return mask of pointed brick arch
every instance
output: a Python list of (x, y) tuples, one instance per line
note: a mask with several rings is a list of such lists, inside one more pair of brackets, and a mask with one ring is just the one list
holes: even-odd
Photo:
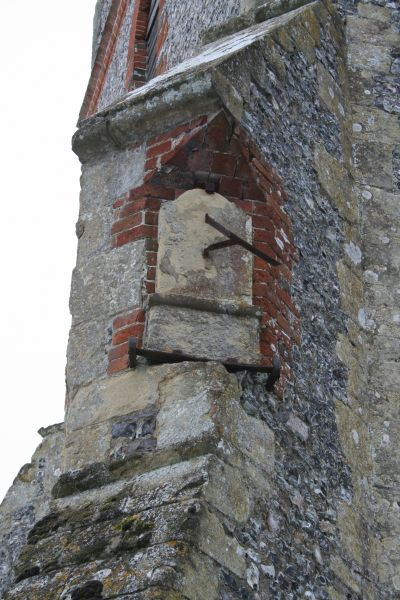
[[(112, 227), (112, 246), (118, 247), (139, 239), (146, 239), (147, 274), (143, 286), (144, 297), (155, 293), (158, 238), (158, 214), (161, 204), (176, 199), (183, 193), (195, 187), (202, 187), (210, 178), (217, 183), (218, 192), (252, 217), (253, 243), (267, 254), (283, 264), (275, 269), (256, 257), (253, 263), (253, 304), (262, 310), (260, 349), (266, 363), (270, 363), (274, 354), (279, 353), (283, 364), (283, 373), (290, 377), (291, 347), (299, 344), (299, 313), (290, 296), (290, 288), (293, 264), (297, 259), (290, 218), (282, 207), (286, 197), (281, 180), (270, 166), (263, 161), (261, 154), (244, 130), (222, 111), (211, 117), (204, 116), (148, 140), (145, 170), (145, 183), (114, 202), (114, 223)], [(109, 355), (109, 373), (127, 368), (128, 336), (142, 337), (145, 319), (142, 307), (129, 307), (133, 310), (117, 317), (113, 324), (113, 340)]]

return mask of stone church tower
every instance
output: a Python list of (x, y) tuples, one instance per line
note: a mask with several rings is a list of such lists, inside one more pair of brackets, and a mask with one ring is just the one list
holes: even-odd
[(95, 17), (92, 71), (72, 147), (82, 162), (77, 264), (73, 273), (70, 305), (72, 321), (68, 350), (65, 423), (41, 430), (43, 441), (29, 464), (22, 468), (1, 506), (0, 595), (4, 600), (323, 600), (386, 600), (400, 598), (400, 423), (399, 418), (400, 360), (400, 4), (395, 0), (98, 0)]

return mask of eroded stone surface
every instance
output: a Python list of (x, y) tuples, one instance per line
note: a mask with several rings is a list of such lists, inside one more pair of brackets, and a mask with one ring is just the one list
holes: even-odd
[(260, 362), (259, 345), (259, 319), (255, 317), (240, 317), (224, 314), (219, 314), (187, 308), (180, 308), (165, 306), (156, 306), (151, 308), (149, 312), (145, 337), (147, 348), (168, 352), (178, 351), (188, 355), (217, 360), (232, 360), (248, 364)]
[(64, 445), (64, 426), (60, 424), (42, 430), (43, 440), (37, 449), (30, 462), (22, 467), (0, 506), (0, 596), (2, 597), (14, 578), (14, 569), (21, 550), (26, 541), (27, 537), (35, 522), (43, 518), (50, 510), (51, 490), (61, 472), (62, 464), (62, 453)]
[(159, 243), (156, 284), (156, 292), (163, 294), (172, 294), (251, 304), (252, 294), (252, 255), (239, 246), (213, 251), (208, 258), (203, 258), (203, 250), (211, 244), (226, 240), (226, 237), (205, 223), (205, 215), (209, 214), (212, 218), (251, 244), (251, 219), (232, 203), (219, 194), (209, 194), (199, 188), (183, 193), (175, 202), (166, 203), (161, 207), (159, 219)]
[(74, 324), (98, 317), (111, 316), (120, 312), (131, 306), (138, 306), (141, 302), (141, 291), (144, 268), (144, 241), (140, 240), (134, 244), (130, 244), (90, 258), (81, 266), (76, 268), (73, 273), (71, 289), (70, 308)]
[[(176, 407), (164, 396), (159, 410), (171, 434), (160, 455), (153, 449), (131, 465), (130, 444), (142, 441), (135, 437), (144, 410), (129, 412), (118, 397), (115, 404), (122, 417), (110, 410), (109, 438), (128, 449), (118, 465), (99, 463), (85, 476), (96, 489), (69, 489), (69, 495), (52, 502), (52, 510), (67, 517), (67, 523), (52, 531), (59, 522), (59, 515), (35, 527), (36, 543), (20, 558), (21, 575), (31, 576), (12, 587), (9, 597), (20, 600), (52, 599), (84, 590), (89, 581), (101, 582), (103, 597), (146, 599), (284, 598), (389, 600), (396, 598), (399, 590), (398, 511), (398, 332), (397, 288), (399, 259), (397, 230), (396, 125), (390, 117), (399, 113), (397, 65), (394, 32), (400, 20), (397, 4), (358, 3), (340, 0), (339, 9), (349, 15), (350, 70), (345, 74), (346, 48), (341, 22), (330, 3), (320, 2), (276, 23), (239, 50), (231, 39), (228, 56), (208, 54), (202, 65), (214, 61), (224, 93), (234, 94), (241, 108), (242, 124), (283, 178), (289, 196), (285, 208), (291, 217), (300, 260), (294, 270), (291, 291), (302, 316), (302, 348), (293, 352), (291, 378), (281, 399), (266, 393), (262, 376), (240, 375), (243, 393), (226, 397), (221, 389), (195, 396), (206, 380), (179, 366), (164, 387), (181, 398)], [(75, 332), (75, 357), (69, 372), (70, 380), (87, 385), (91, 370), (98, 374), (96, 361), (84, 353), (86, 335)], [(133, 113), (121, 102), (118, 115), (106, 114), (107, 128), (124, 136)], [(164, 95), (157, 88), (169, 76), (155, 84), (142, 104), (159, 110), (158, 99), (183, 99), (183, 86)], [(105, 218), (95, 226), (96, 252), (104, 245), (110, 209), (105, 208)], [(206, 90), (211, 80), (195, 76), (185, 89)], [(218, 381), (233, 391), (232, 379), (222, 371), (214, 372)], [(63, 551), (69, 560), (83, 560), (72, 567), (61, 567)], [(204, 453), (207, 449), (215, 454), (213, 458), (185, 456), (180, 453)], [(152, 126), (147, 123), (137, 129), (140, 141)], [(61, 555), (54, 556), (53, 534), (60, 541)], [(348, 115), (348, 89), (357, 107)], [(218, 530), (218, 544), (206, 543)], [(355, 167), (349, 142), (354, 141)], [(94, 187), (89, 202), (97, 202)], [(189, 398), (187, 407), (179, 394)], [(79, 445), (84, 453), (84, 435)], [(186, 107), (182, 119), (192, 110)]]

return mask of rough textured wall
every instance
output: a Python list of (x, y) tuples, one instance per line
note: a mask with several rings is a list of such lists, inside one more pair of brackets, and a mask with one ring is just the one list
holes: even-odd
[[(260, 378), (243, 377), (242, 408), (232, 376), (225, 380), (222, 372), (199, 365), (196, 377), (189, 367), (145, 371), (139, 384), (139, 372), (105, 378), (104, 331), (120, 299), (127, 302), (124, 290), (133, 289), (139, 273), (132, 268), (113, 287), (116, 268), (112, 260), (124, 251), (137, 252), (137, 242), (111, 250), (111, 206), (121, 187), (120, 174), (124, 172), (134, 186), (140, 183), (140, 172), (133, 161), (141, 149), (111, 154), (84, 166), (81, 221), (84, 231), (79, 244), (78, 265), (71, 301), (74, 321), (69, 349), (68, 376), (70, 399), (67, 421), (66, 465), (82, 466), (83, 470), (64, 474), (55, 489), (55, 496), (75, 497), (76, 509), (68, 518), (61, 498), (53, 506), (62, 525), (57, 543), (63, 548), (56, 566), (46, 569), (46, 558), (55, 541), (50, 527), (42, 525), (37, 549), (28, 548), (19, 566), (27, 574), (40, 549), (40, 577), (24, 580), (10, 592), (10, 598), (22, 598), (23, 594), (56, 593), (70, 563), (76, 566), (68, 571), (71, 590), (78, 575), (100, 581), (105, 598), (147, 589), (141, 573), (130, 589), (115, 575), (116, 560), (124, 573), (141, 556), (148, 573), (164, 567), (160, 585), (166, 586), (165, 564), (179, 564), (179, 554), (165, 555), (163, 543), (177, 539), (188, 543), (181, 525), (171, 529), (171, 515), (151, 526), (121, 522), (121, 535), (113, 546), (111, 533), (104, 536), (102, 526), (81, 514), (87, 488), (99, 486), (109, 498), (114, 497), (117, 480), (142, 475), (142, 489), (146, 489), (157, 468), (210, 452), (234, 469), (233, 480), (243, 474), (250, 497), (237, 496), (233, 507), (201, 505), (198, 524), (190, 523), (200, 537), (187, 551), (201, 553), (201, 564), (207, 565), (207, 577), (200, 570), (197, 585), (181, 566), (182, 582), (171, 572), (171, 586), (190, 598), (264, 598), (327, 597), (329, 584), (342, 593), (351, 593), (354, 576), (345, 577), (346, 562), (331, 570), (330, 559), (341, 552), (336, 525), (338, 508), (351, 503), (352, 492), (349, 470), (342, 455), (335, 419), (335, 401), (346, 402), (345, 371), (335, 352), (337, 336), (345, 333), (346, 317), (341, 309), (336, 263), (344, 253), (345, 227), (358, 221), (354, 203), (343, 197), (348, 188), (345, 121), (346, 103), (342, 93), (344, 60), (340, 50), (344, 48), (341, 23), (323, 4), (302, 11), (287, 22), (278, 20), (271, 32), (218, 68), (218, 81), (223, 90), (233, 86), (238, 107), (235, 114), (267, 159), (275, 165), (289, 192), (287, 208), (292, 218), (299, 258), (291, 288), (302, 314), (302, 346), (292, 355), (293, 382), (286, 386), (283, 400), (265, 392)], [(117, 500), (117, 513), (107, 513), (111, 532), (129, 505), (130, 518), (140, 511), (128, 487)], [(83, 534), (76, 549), (70, 544), (74, 536), (72, 522), (82, 519)], [(220, 532), (204, 546), (202, 528)], [(106, 466), (99, 458), (109, 452), (104, 442), (116, 444)], [(125, 392), (128, 382), (142, 394), (132, 397)], [(100, 462), (89, 467), (78, 463), (93, 456)], [(335, 192), (338, 172), (344, 187)], [(96, 549), (93, 556), (90, 543), (95, 531)], [(218, 545), (221, 538), (229, 551), (226, 555)], [(227, 397), (217, 393), (221, 386), (229, 393)], [(50, 578), (51, 571), (59, 570), (57, 577)], [(88, 515), (98, 514), (89, 506)], [(188, 468), (195, 472), (194, 461)]]
[(166, 0), (165, 4), (168, 21), (168, 32), (163, 51), (167, 59), (169, 68), (196, 54), (202, 45), (201, 38), (204, 31), (210, 27), (220, 24), (229, 19), (240, 14), (243, 6), (243, 0), (192, 0), (188, 2), (177, 2), (173, 0)]
[(112, 4), (112, 0), (97, 0), (93, 24), (93, 33), (92, 56), (92, 66), (93, 66), (96, 56), (97, 51), (99, 46), (109, 12)]
[(123, 96), (126, 91), (126, 75), (128, 55), (129, 42), (132, 23), (132, 18), (135, 6), (137, 0), (130, 0), (118, 37), (112, 60), (108, 69), (104, 84), (97, 108), (98, 111), (103, 109), (114, 101)]
[(0, 595), (2, 599), (6, 590), (14, 580), (16, 575), (14, 568), (21, 551), (27, 540), (28, 535), (34, 524), (45, 516), (49, 511), (49, 506), (51, 499), (51, 489), (56, 482), (62, 471), (62, 455), (64, 443), (64, 431), (63, 424), (41, 429), (39, 432), (43, 438), (30, 463), (23, 466), (18, 474), (0, 507)]
[(113, 248), (110, 233), (113, 220), (113, 200), (117, 197), (143, 181), (144, 149), (140, 146), (134, 149), (112, 153), (95, 162), (84, 165), (81, 181), (81, 199), (79, 220), (77, 224), (78, 244), (77, 265), (73, 272), (70, 302), (72, 321), (68, 350), (67, 379), (67, 394), (72, 398), (78, 386), (88, 383), (98, 376), (105, 374), (107, 367), (107, 356), (104, 349), (111, 334), (110, 327), (114, 316), (123, 309), (137, 304), (141, 296), (141, 289), (143, 253), (143, 240), (122, 248)]
[[(367, 485), (363, 488), (369, 503), (371, 528), (365, 565), (378, 585), (382, 598), (400, 597), (400, 516), (399, 501), (400, 467), (399, 391), (400, 377), (399, 369), (400, 297), (399, 293), (400, 245), (399, 229), (400, 213), (399, 157), (400, 150), (400, 6), (396, 2), (359, 3), (358, 8), (347, 20), (348, 62), (350, 71), (354, 174), (356, 189), (360, 202), (362, 221), (362, 253), (357, 256), (362, 266), (365, 297), (358, 316), (363, 332), (367, 368), (364, 376), (365, 386), (358, 417), (369, 430), (372, 462)], [(352, 457), (352, 469), (356, 472), (361, 469), (356, 458)]]
[[(169, 68), (196, 54), (202, 45), (202, 35), (209, 28), (223, 23), (231, 18), (239, 15), (248, 10), (254, 9), (258, 3), (254, 0), (219, 0), (215, 2), (204, 0), (188, 3), (177, 2), (173, 0), (166, 0), (162, 8), (163, 19), (159, 34), (164, 40), (160, 49), (160, 57), (158, 73)], [(131, 0), (123, 22), (107, 73), (96, 110), (100, 111), (122, 97), (126, 91), (126, 78), (129, 40), (132, 24), (132, 19), (138, 0)], [(94, 52), (99, 46), (104, 25), (111, 4), (104, 2), (97, 5), (94, 27)]]
[[(63, 463), (46, 516), (32, 528), (19, 558), (5, 563), (4, 576), (10, 582), (10, 562), (19, 580), (8, 590), (7, 600), (99, 599), (166, 600), (298, 600), (384, 600), (398, 598), (398, 422), (398, 251), (396, 221), (398, 217), (398, 5), (342, 2), (339, 8), (348, 14), (347, 29), (329, 2), (321, 1), (237, 35), (232, 45), (218, 43), (188, 66), (188, 74), (167, 75), (81, 128), (74, 143), (84, 159), (77, 268), (74, 274), (71, 304), (73, 316), (67, 373), (69, 393)], [(301, 345), (291, 355), (292, 378), (285, 385), (283, 397), (265, 391), (265, 376), (228, 375), (221, 365), (197, 363), (155, 366), (141, 365), (134, 371), (106, 375), (108, 347), (116, 314), (142, 296), (145, 257), (155, 246), (132, 238), (121, 247), (111, 245), (116, 198), (143, 183), (147, 169), (161, 169), (161, 157), (148, 155), (144, 141), (207, 113), (211, 114), (222, 107), (229, 110), (283, 180), (298, 256), (290, 289), (301, 314)], [(133, 324), (119, 320), (122, 331)]]
[[(357, 200), (351, 193), (351, 181), (348, 174), (349, 158), (346, 119), (347, 115), (344, 34), (340, 20), (321, 3), (254, 48), (229, 62), (220, 69), (244, 100), (243, 123), (286, 183), (288, 196), (287, 210), (293, 222), (295, 241), (299, 256), (292, 283), (292, 293), (301, 315), (302, 341), (293, 358), (294, 382), (286, 384), (283, 402), (278, 402), (264, 394), (257, 381), (246, 375), (244, 381), (243, 406), (249, 413), (267, 423), (276, 435), (276, 459), (272, 498), (255, 510), (251, 524), (241, 532), (241, 540), (254, 555), (252, 566), (255, 580), (260, 579), (261, 597), (288, 598), (327, 598), (331, 586), (343, 598), (361, 590), (350, 573), (345, 576), (352, 559), (347, 559), (338, 534), (339, 512), (351, 506), (353, 493), (350, 470), (343, 455), (336, 420), (336, 404), (347, 404), (346, 370), (336, 354), (337, 338), (346, 335), (348, 319), (357, 320), (357, 314), (350, 313), (353, 299), (341, 300), (337, 263), (350, 281), (355, 266), (344, 251), (344, 241), (348, 237), (357, 242)], [(234, 585), (228, 579), (227, 587)]]

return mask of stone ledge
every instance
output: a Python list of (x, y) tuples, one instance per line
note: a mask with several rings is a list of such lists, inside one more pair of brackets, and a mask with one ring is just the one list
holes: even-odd
[[(250, 27), (207, 46), (196, 56), (171, 69), (166, 73), (155, 78), (142, 87), (127, 94), (120, 100), (93, 116), (78, 123), (79, 128), (73, 137), (72, 148), (82, 162), (86, 162), (96, 155), (111, 149), (120, 148), (143, 141), (143, 136), (154, 135), (167, 128), (189, 120), (200, 114), (211, 113), (221, 107), (221, 100), (213, 80), (215, 68), (249, 47), (300, 14), (305, 9), (302, 7)], [(315, 1), (304, 6), (315, 6)]]
[(230, 302), (215, 300), (209, 300), (201, 298), (197, 298), (190, 296), (163, 294), (157, 293), (149, 297), (148, 308), (156, 306), (171, 306), (185, 308), (189, 308), (196, 310), (213, 313), (256, 318), (261, 318), (262, 312), (258, 307)]
[(43, 438), (45, 438), (57, 433), (64, 433), (64, 422), (55, 424), (46, 427), (42, 427), (38, 430), (38, 434)]

